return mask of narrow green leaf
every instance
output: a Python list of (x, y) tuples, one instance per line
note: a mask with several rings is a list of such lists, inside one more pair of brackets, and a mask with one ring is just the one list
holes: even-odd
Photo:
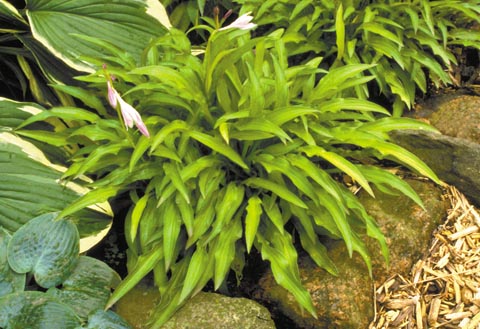
[(172, 183), (182, 196), (189, 205), (190, 201), (190, 197), (189, 194), (190, 194), (185, 184), (185, 181), (183, 181), (177, 164), (172, 162), (168, 162), (163, 164), (163, 166), (165, 174), (169, 177)]
[(171, 134), (178, 131), (184, 131), (189, 129), (189, 128), (186, 122), (179, 120), (175, 120), (164, 126), (151, 140), (151, 152), (152, 152)]
[(110, 198), (116, 195), (121, 188), (117, 186), (107, 186), (93, 190), (87, 193), (62, 210), (58, 216), (58, 218), (62, 218), (66, 216), (70, 215), (87, 207), (95, 204), (105, 202)]
[(180, 305), (186, 298), (190, 296), (195, 289), (203, 274), (205, 269), (205, 267), (209, 260), (209, 257), (213, 257), (210, 255), (208, 255), (206, 251), (202, 248), (197, 248), (191, 257), (181, 293), (177, 304)]
[(299, 151), (304, 152), (307, 156), (312, 157), (317, 156), (322, 158), (329, 162), (333, 165), (347, 174), (353, 179), (359, 183), (369, 194), (373, 196), (373, 192), (366, 179), (355, 165), (341, 156), (335, 153), (327, 151), (319, 146), (304, 146), (299, 149)]
[(178, 210), (173, 198), (172, 199), (168, 199), (166, 203), (161, 206), (164, 207), (163, 218), (163, 245), (164, 253), (165, 269), (168, 270), (170, 266), (175, 260), (174, 258), (175, 250), (179, 236), (181, 227), (181, 217)]
[(154, 267), (158, 262), (162, 260), (164, 256), (163, 249), (157, 246), (147, 253), (139, 257), (135, 266), (133, 269), (116, 288), (107, 303), (104, 309), (109, 309), (120, 299), (141, 281)]
[(137, 235), (139, 224), (146, 206), (148, 201), (150, 197), (149, 194), (146, 194), (138, 200), (134, 206), (132, 212), (128, 230), (126, 233), (128, 234), (130, 242), (131, 241), (135, 241), (135, 239)]
[(237, 216), (224, 230), (221, 235), (218, 236), (214, 249), (215, 266), (214, 275), (214, 288), (215, 290), (219, 289), (229, 271), (231, 264), (235, 257), (236, 243), (242, 236), (242, 225), (240, 216)]
[(86, 105), (96, 110), (100, 115), (106, 116), (107, 112), (101, 100), (96, 96), (92, 92), (80, 87), (70, 86), (64, 85), (54, 84), (50, 86), (62, 92), (72, 96), (82, 101)]
[(363, 23), (360, 28), (366, 31), (374, 33), (379, 35), (385, 38), (386, 39), (396, 43), (399, 47), (403, 46), (403, 43), (401, 38), (387, 29), (382, 25), (374, 22), (366, 22), (368, 23)]
[(252, 187), (256, 187), (267, 190), (277, 195), (281, 198), (298, 206), (302, 208), (307, 208), (306, 204), (297, 196), (285, 186), (278, 184), (264, 178), (252, 177), (244, 181), (244, 185), (245, 184)]
[(248, 254), (249, 254), (254, 241), (260, 221), (262, 214), (262, 206), (261, 208), (262, 201), (257, 195), (253, 195), (255, 196), (250, 197), (246, 209), (247, 214), (245, 220), (245, 241)]
[(215, 151), (223, 155), (244, 169), (248, 171), (249, 169), (247, 164), (246, 164), (238, 153), (226, 144), (221, 139), (215, 138), (209, 135), (196, 131), (187, 131), (188, 135), (194, 139)]
[(276, 136), (282, 140), (282, 142), (291, 141), (291, 139), (286, 132), (277, 125), (272, 122), (268, 119), (262, 118), (256, 118), (254, 119), (237, 122), (234, 126), (237, 130), (242, 131), (250, 131), (254, 132), (255, 131), (267, 133), (271, 134), (274, 136)]
[(336, 276), (339, 274), (334, 262), (328, 256), (328, 251), (326, 247), (320, 242), (317, 236), (314, 236), (313, 241), (305, 231), (303, 227), (301, 226), (296, 226), (299, 231), (300, 242), (303, 248), (307, 251), (309, 255), (313, 260), (319, 267), (324, 269), (332, 275)]
[(343, 19), (344, 12), (343, 11), (343, 5), (341, 2), (337, 9), (335, 19), (335, 30), (336, 36), (337, 56), (337, 60), (341, 60), (343, 58), (345, 47), (345, 23)]

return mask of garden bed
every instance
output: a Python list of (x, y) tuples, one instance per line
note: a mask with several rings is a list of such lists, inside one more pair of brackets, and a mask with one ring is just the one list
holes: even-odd
[(446, 222), (438, 228), (426, 257), (418, 261), (412, 269), (410, 276), (406, 278), (396, 274), (376, 290), (376, 308), (375, 317), (370, 325), (370, 329), (391, 328), (477, 328), (480, 324), (480, 227), (480, 216), (478, 212), (459, 191), (453, 187), (449, 187), (445, 194), (451, 205)]

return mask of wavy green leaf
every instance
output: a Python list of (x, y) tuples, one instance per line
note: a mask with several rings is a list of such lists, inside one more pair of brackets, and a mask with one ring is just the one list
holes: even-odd
[(31, 220), (14, 233), (8, 245), (8, 261), (11, 268), (18, 273), (24, 273), (33, 272), (36, 281), (41, 287), (48, 288), (55, 286), (63, 282), (71, 273), (76, 265), (79, 251), (79, 235), (76, 226), (71, 222), (67, 220), (58, 220), (58, 213), (47, 213)]

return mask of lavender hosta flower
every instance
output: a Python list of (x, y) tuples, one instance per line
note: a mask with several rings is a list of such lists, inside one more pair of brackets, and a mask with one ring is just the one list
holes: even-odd
[(245, 30), (251, 29), (257, 26), (257, 25), (251, 22), (253, 20), (253, 16), (250, 16), (251, 12), (249, 12), (242, 15), (235, 20), (235, 21), (228, 25), (219, 29), (220, 30), (224, 30), (234, 28)]
[(108, 96), (108, 100), (111, 106), (116, 109), (118, 104), (120, 108), (121, 114), (125, 124), (126, 128), (132, 128), (134, 124), (139, 129), (141, 133), (147, 137), (151, 137), (150, 136), (149, 132), (140, 115), (136, 109), (132, 106), (123, 100), (123, 99), (114, 88), (111, 80), (107, 81)]

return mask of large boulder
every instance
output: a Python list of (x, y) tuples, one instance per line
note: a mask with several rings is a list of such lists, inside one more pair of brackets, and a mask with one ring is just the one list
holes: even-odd
[(373, 266), (373, 281), (369, 274), (367, 268), (361, 257), (355, 253), (351, 259), (342, 241), (331, 243), (329, 254), (336, 265), (339, 273), (338, 277), (333, 276), (312, 264), (307, 256), (299, 257), (301, 276), (304, 284), (310, 292), (318, 314), (318, 320), (314, 319), (306, 312), (301, 310), (292, 296), (284, 289), (277, 285), (270, 270), (260, 280), (256, 296), (293, 321), (297, 328), (367, 328), (374, 315), (373, 305), (374, 285), (379, 286), (389, 277), (395, 274), (407, 275), (414, 263), (426, 252), (434, 230), (446, 217), (446, 204), (442, 198), (442, 192), (440, 188), (428, 182), (413, 180), (409, 182), (424, 202), (425, 210), (404, 196), (392, 196), (375, 191), (376, 199), (371, 198), (365, 193), (360, 195), (360, 199), (368, 211), (377, 221), (386, 237), (390, 252), (390, 268), (387, 267), (375, 240), (366, 238), (367, 246), (371, 253)]
[(415, 154), (429, 165), (443, 181), (455, 186), (469, 198), (472, 203), (480, 206), (480, 97), (460, 94), (450, 94), (434, 98), (418, 106), (418, 110), (410, 114), (411, 116), (428, 121), (442, 133), (440, 134), (430, 133), (419, 131), (396, 131), (391, 134), (393, 141)]
[[(210, 293), (200, 292), (186, 303), (162, 328), (167, 329), (186, 329), (190, 328), (215, 329), (275, 329), (275, 326), (268, 310), (263, 306), (252, 300), (244, 298), (233, 298), (214, 293)], [(132, 290), (116, 304), (116, 312), (131, 324), (133, 328), (138, 329), (149, 328), (147, 324), (149, 316), (160, 297), (157, 288), (150, 285), (140, 284)]]

